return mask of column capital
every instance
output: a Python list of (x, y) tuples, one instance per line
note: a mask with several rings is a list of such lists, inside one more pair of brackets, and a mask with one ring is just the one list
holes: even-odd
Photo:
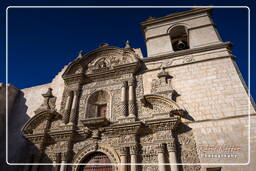
[(176, 146), (174, 142), (169, 143), (167, 144), (167, 148), (168, 152), (175, 152), (176, 150)]
[(128, 79), (128, 86), (134, 86), (135, 82), (134, 79), (130, 79), (129, 81)]
[(159, 153), (163, 153), (164, 151), (164, 144), (160, 143), (162, 144), (158, 144), (156, 147), (156, 151)]
[(126, 156), (127, 154), (127, 147), (120, 147), (119, 149), (121, 157), (122, 156)]
[(121, 83), (121, 87), (122, 87), (126, 88), (127, 86), (127, 81), (122, 81)]
[(53, 153), (49, 155), (53, 162), (58, 162), (60, 157), (59, 153)]
[(138, 151), (138, 146), (136, 145), (132, 146), (130, 146), (130, 154), (132, 155), (136, 155)]
[(67, 94), (69, 98), (70, 97), (73, 95), (73, 91), (71, 90), (67, 90)]
[(73, 89), (74, 96), (78, 96), (80, 92), (80, 90), (79, 89), (75, 89), (74, 91)]

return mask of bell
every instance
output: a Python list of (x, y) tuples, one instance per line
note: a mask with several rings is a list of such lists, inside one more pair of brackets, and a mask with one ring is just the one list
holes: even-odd
[(177, 49), (181, 50), (186, 48), (186, 46), (185, 42), (181, 41), (183, 40), (178, 40), (177, 45)]

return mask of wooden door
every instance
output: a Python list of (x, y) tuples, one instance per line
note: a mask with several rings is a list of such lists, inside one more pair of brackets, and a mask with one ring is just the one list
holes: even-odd
[(111, 162), (107, 156), (103, 153), (99, 152), (97, 152), (90, 154), (84, 161), (84, 163), (89, 163), (94, 164), (96, 165), (88, 165), (80, 166), (80, 167), (79, 171), (112, 171), (112, 166), (110, 165), (98, 165), (95, 163), (111, 163)]

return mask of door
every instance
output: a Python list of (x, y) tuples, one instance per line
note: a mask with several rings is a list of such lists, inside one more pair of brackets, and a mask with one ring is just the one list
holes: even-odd
[(96, 153), (93, 153), (86, 157), (84, 161), (82, 162), (85, 163), (89, 163), (94, 164), (95, 162), (95, 165), (86, 165), (80, 166), (80, 167), (79, 171), (112, 171), (112, 166), (110, 165), (96, 165), (96, 163), (111, 163), (111, 162), (107, 156), (103, 153), (99, 152), (94, 152)]

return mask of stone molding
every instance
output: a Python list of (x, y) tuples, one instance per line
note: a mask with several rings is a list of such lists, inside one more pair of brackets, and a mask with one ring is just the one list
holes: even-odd
[[(189, 49), (185, 49), (187, 50), (173, 52), (161, 55), (160, 55), (144, 58), (141, 60), (146, 64), (150, 62), (160, 61), (166, 59), (173, 59), (177, 57), (180, 57), (188, 55), (193, 55), (197, 53), (205, 52), (209, 51), (223, 48), (227, 48), (227, 50), (229, 50), (233, 47), (232, 46), (231, 42), (220, 42), (222, 43), (217, 43), (215, 44), (202, 47), (200, 47)], [(231, 55), (230, 55), (230, 57), (235, 57)]]
[(205, 13), (203, 12), (211, 13), (211, 9), (209, 8), (195, 8), (197, 9), (188, 10), (190, 11), (180, 12), (176, 13), (165, 16), (160, 18), (156, 18), (152, 17), (149, 19), (143, 22), (141, 22), (141, 25), (143, 29), (148, 26), (154, 24), (162, 22), (171, 20), (176, 19), (182, 17), (193, 15), (200, 13)]
[[(96, 145), (90, 145), (89, 147), (85, 147), (78, 153), (74, 156), (74, 159), (72, 163), (82, 163), (83, 160), (90, 154), (94, 152), (101, 152), (107, 155), (111, 162), (115, 164), (120, 163), (120, 157), (119, 159), (118, 155), (115, 150), (108, 146), (99, 144), (96, 149), (95, 146)], [(79, 167), (79, 165), (73, 165), (72, 167), (72, 171), (78, 171)], [(115, 166), (113, 166), (115, 171), (118, 171), (118, 168)]]

